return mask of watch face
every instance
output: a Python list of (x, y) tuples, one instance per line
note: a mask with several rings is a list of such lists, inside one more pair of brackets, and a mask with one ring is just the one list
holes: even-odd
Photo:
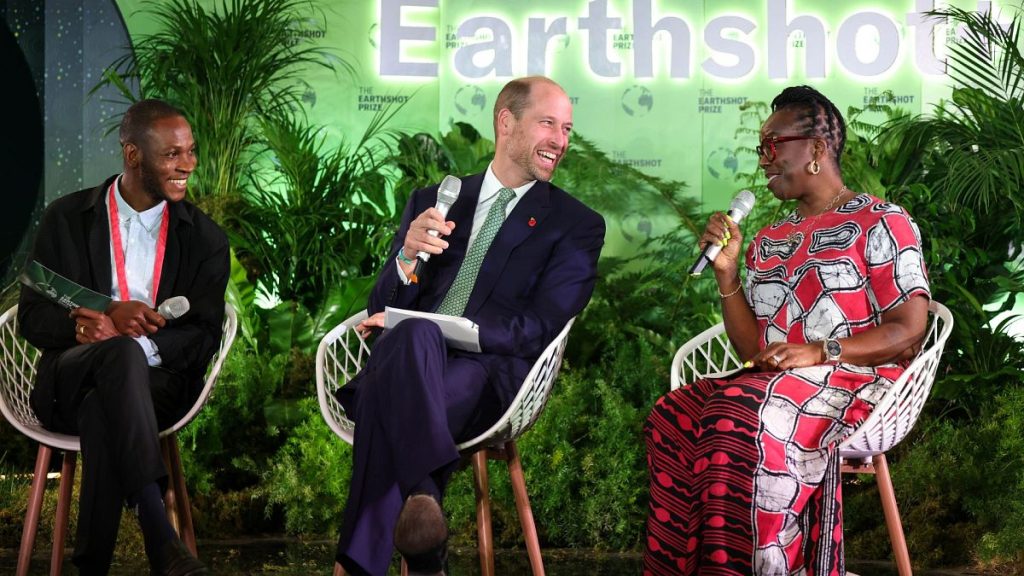
[(840, 343), (836, 340), (828, 340), (826, 343), (826, 351), (829, 357), (833, 359), (837, 358), (841, 355), (842, 349)]

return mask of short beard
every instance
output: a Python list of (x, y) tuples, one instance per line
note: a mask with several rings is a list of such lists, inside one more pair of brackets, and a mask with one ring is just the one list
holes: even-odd
[(162, 188), (160, 179), (155, 170), (152, 170), (147, 162), (144, 160), (140, 165), (141, 183), (143, 191), (157, 203), (168, 200)]

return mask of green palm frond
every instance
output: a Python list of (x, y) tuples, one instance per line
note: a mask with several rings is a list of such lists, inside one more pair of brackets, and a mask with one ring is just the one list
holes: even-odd
[(960, 39), (949, 46), (950, 55), (948, 66), (951, 76), (963, 86), (979, 88), (991, 97), (1002, 100), (1020, 100), (1024, 94), (1024, 56), (1020, 49), (1020, 36), (1022, 16), (1019, 12), (1015, 13), (1009, 23), (1004, 26), (992, 12), (974, 12), (955, 7), (942, 10), (929, 12), (929, 16), (949, 20), (960, 27)]
[[(194, 0), (168, 0), (146, 3), (144, 11), (156, 24), (157, 31), (140, 39), (133, 48), (133, 53), (116, 60), (105, 72), (100, 86), (111, 84), (130, 100), (153, 97), (166, 100), (182, 108), (188, 116), (197, 142), (198, 165), (189, 191), (197, 197), (219, 194), (237, 194), (243, 184), (242, 178), (260, 140), (259, 131), (262, 119), (287, 114), (303, 113), (304, 77), (312, 66), (355, 74), (354, 68), (339, 58), (330, 58), (328, 52), (298, 38), (294, 25), (314, 6), (307, 0), (221, 0), (212, 7)], [(131, 93), (132, 86), (137, 86), (138, 97)]]
[(328, 146), (324, 128), (308, 124), (303, 118), (290, 115), (277, 115), (261, 120), (260, 133), (266, 141), (259, 148), (259, 160), (270, 168), (249, 173), (244, 204), (229, 219), (233, 244), (251, 269), (262, 273), (259, 288), (264, 294), (284, 300), (295, 300), (313, 310), (327, 292), (353, 278), (368, 276), (379, 268), (397, 217), (391, 187), (382, 172), (391, 151), (384, 127), (400, 106), (387, 106), (375, 115), (366, 131), (354, 144), (344, 141), (335, 147)]
[(1021, 15), (1017, 13), (1009, 24), (1003, 25), (991, 13), (977, 13), (955, 8), (930, 13), (960, 28), (959, 39), (950, 42), (947, 66), (955, 83), (951, 98), (938, 104), (932, 113), (909, 118), (897, 118), (886, 125), (878, 139), (879, 145), (897, 151), (884, 158), (882, 169), (892, 179), (885, 183), (896, 190), (920, 183), (931, 189), (935, 199), (951, 212), (976, 214), (984, 220), (983, 227), (1012, 227), (1008, 232), (1012, 235), (1024, 222), (1024, 95), (1024, 61), (1019, 44)]

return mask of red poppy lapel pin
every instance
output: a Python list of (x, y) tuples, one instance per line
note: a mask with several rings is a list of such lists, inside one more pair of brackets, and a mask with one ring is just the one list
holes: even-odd
[(537, 223), (537, 220), (533, 217), (531, 217), (528, 221), (528, 225), (531, 227), (535, 227)]

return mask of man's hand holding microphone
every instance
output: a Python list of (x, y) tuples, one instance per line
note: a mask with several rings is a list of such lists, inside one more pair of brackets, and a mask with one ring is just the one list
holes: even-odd
[[(418, 215), (410, 224), (398, 255), (398, 263), (406, 277), (412, 283), (418, 283), (422, 269), (431, 256), (441, 254), (448, 246), (448, 242), (443, 238), (450, 235), (455, 227), (455, 221), (445, 221), (448, 212), (459, 196), (462, 183), (460, 179), (448, 174), (439, 185), (435, 206), (428, 208)], [(354, 330), (364, 339), (376, 328), (384, 328), (384, 312), (378, 312), (358, 324)]]
[(143, 302), (134, 300), (128, 301), (112, 301), (104, 313), (83, 307), (73, 309), (69, 316), (75, 320), (76, 340), (82, 344), (93, 343), (121, 335), (137, 337), (153, 334), (166, 325), (166, 320), (180, 317), (189, 310), (189, 302), (185, 296), (176, 296), (166, 300), (155, 309)]

